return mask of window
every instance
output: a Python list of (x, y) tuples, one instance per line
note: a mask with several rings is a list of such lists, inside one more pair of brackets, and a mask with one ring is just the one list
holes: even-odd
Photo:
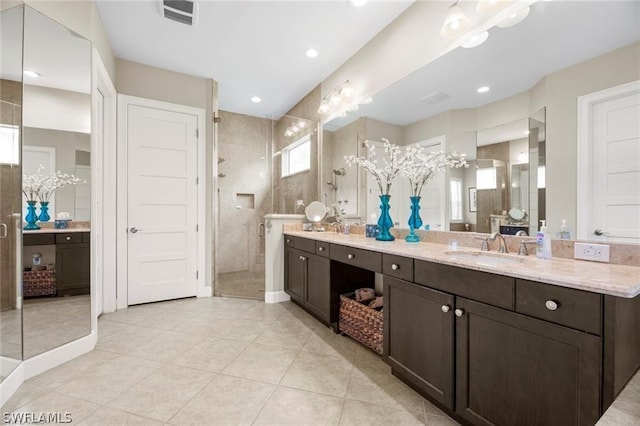
[(19, 127), (11, 125), (0, 125), (0, 164), (13, 164), (15, 165), (19, 164), (19, 157), (20, 153), (19, 148)]
[(289, 176), (310, 169), (310, 157), (311, 151), (310, 136), (308, 135), (293, 143), (282, 150), (282, 177)]
[(492, 167), (490, 168), (486, 168), (478, 169), (476, 177), (477, 177), (477, 190), (484, 189), (496, 189), (496, 169)]
[(451, 216), (451, 221), (463, 221), (463, 209), (462, 186), (462, 180), (457, 178), (451, 178), (450, 182)]

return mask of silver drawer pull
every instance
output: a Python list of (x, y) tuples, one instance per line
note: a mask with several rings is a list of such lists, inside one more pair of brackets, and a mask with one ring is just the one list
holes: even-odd
[(559, 306), (559, 305), (556, 301), (552, 300), (548, 300), (545, 302), (545, 306), (548, 310), (553, 311), (557, 310)]
[(72, 237), (70, 236), (68, 236), (64, 239), (66, 239), (66, 241), (71, 241)]
[(355, 256), (353, 254), (349, 254), (348, 253), (347, 258), (351, 260), (352, 258), (353, 260)]
[(450, 311), (450, 309), (451, 309), (449, 305), (442, 305), (441, 309), (442, 311), (442, 312), (446, 313)]
[(394, 264), (391, 265), (391, 269), (394, 270), (394, 271), (399, 269), (400, 267), (399, 265), (394, 263)]
[(464, 314), (464, 310), (460, 309), (455, 309), (455, 311), (454, 312), (457, 317), (462, 317)]
[(291, 243), (291, 240), (290, 239), (286, 239), (286, 240), (287, 243)]
[(324, 251), (324, 247), (319, 247), (318, 250), (320, 252)]

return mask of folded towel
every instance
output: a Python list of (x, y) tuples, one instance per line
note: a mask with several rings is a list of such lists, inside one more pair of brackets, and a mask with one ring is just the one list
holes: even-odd
[(369, 307), (373, 309), (380, 308), (383, 306), (383, 296), (379, 296), (377, 297), (369, 303)]
[(375, 290), (371, 288), (362, 288), (360, 289), (356, 289), (355, 291), (355, 295), (356, 301), (361, 302), (365, 300), (369, 300), (375, 298)]

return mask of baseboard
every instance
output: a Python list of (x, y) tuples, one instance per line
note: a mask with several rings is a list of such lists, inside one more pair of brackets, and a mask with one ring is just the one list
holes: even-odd
[(208, 287), (204, 286), (206, 287), (199, 287), (198, 289), (197, 296), (198, 298), (205, 297), (212, 297), (212, 292), (213, 288), (212, 287)]
[(19, 388), (24, 382), (24, 372), (22, 363), (20, 363), (13, 371), (0, 382), (0, 406), (4, 406), (4, 405), (12, 396)]
[(269, 304), (285, 302), (290, 300), (290, 296), (286, 293), (283, 291), (277, 291), (273, 292), (265, 292), (265, 303), (269, 303)]

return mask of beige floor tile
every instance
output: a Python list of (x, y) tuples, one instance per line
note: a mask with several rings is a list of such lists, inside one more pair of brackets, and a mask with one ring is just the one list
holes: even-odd
[(196, 336), (203, 341), (198, 344), (186, 350), (171, 361), (172, 364), (214, 372), (216, 373), (221, 371), (225, 368), (245, 350), (249, 345), (249, 343), (240, 341), (218, 338), (211, 338)]
[(195, 335), (171, 331), (167, 331), (154, 339), (150, 342), (130, 351), (127, 355), (161, 362), (168, 362), (181, 355), (202, 341), (202, 337)]
[(203, 371), (171, 365), (167, 365), (152, 373), (109, 403), (109, 407), (121, 410), (160, 421), (166, 422), (203, 388), (210, 382), (214, 375)]
[(382, 356), (376, 353), (362, 345), (358, 343), (358, 348), (354, 362), (354, 369), (363, 373), (373, 373), (391, 375), (391, 367), (383, 361)]
[(360, 401), (346, 400), (342, 414), (340, 424), (349, 426), (354, 425), (381, 426), (396, 425), (400, 426), (419, 425), (424, 425), (426, 420), (423, 413), (412, 413), (404, 410), (378, 405), (375, 403), (369, 403)]
[(339, 397), (344, 397), (346, 393), (350, 377), (352, 366), (350, 362), (338, 355), (328, 355), (302, 351), (298, 354), (280, 383), (283, 386)]
[(23, 383), (20, 387), (6, 403), (1, 408), (2, 412), (10, 412), (47, 394), (53, 391), (52, 389), (29, 383)]
[(250, 380), (220, 375), (212, 380), (203, 390), (190, 401), (171, 419), (170, 423), (176, 425), (250, 425), (254, 420), (274, 390), (275, 386)]
[(212, 336), (220, 337), (234, 340), (238, 340), (252, 342), (267, 329), (267, 324), (258, 320), (250, 320), (229, 318), (231, 319), (222, 319), (214, 323), (214, 327), (212, 331)]
[(162, 310), (162, 311), (146, 318), (140, 321), (137, 325), (157, 328), (168, 330), (174, 330), (182, 324), (196, 317), (198, 314), (193, 312), (176, 310)]
[(304, 391), (282, 387), (278, 387), (270, 398), (254, 423), (254, 425), (337, 425), (339, 422), (344, 400), (340, 398)]
[(408, 411), (416, 414), (423, 413), (423, 406), (422, 397), (398, 379), (389, 374), (371, 373), (364, 373), (358, 370), (357, 371), (354, 366), (348, 388), (346, 398), (360, 401), (369, 402), (375, 401), (376, 404), (387, 406)]
[(93, 371), (88, 372), (82, 376), (70, 381), (55, 390), (61, 393), (94, 402), (103, 405), (108, 403), (121, 393), (130, 388), (156, 370), (160, 368), (163, 364), (148, 360), (125, 356), (121, 356), (97, 366)]
[(137, 324), (146, 319), (162, 312), (162, 309), (155, 305), (141, 305), (137, 306), (131, 306), (126, 309), (119, 310), (115, 312), (101, 315), (101, 319), (108, 321), (130, 324)]
[(430, 426), (455, 426), (460, 424), (448, 416), (442, 416), (426, 414), (426, 420), (427, 420), (426, 424)]
[(314, 329), (308, 340), (303, 347), (303, 351), (313, 352), (330, 355), (339, 355), (348, 360), (353, 361), (360, 346), (359, 344), (349, 337), (334, 333), (333, 330), (327, 327), (320, 327)]
[(288, 329), (284, 327), (273, 326), (266, 329), (260, 336), (256, 338), (255, 343), (270, 345), (294, 349), (302, 349), (310, 337), (312, 332), (308, 328), (300, 329)]
[(255, 380), (274, 384), (278, 384), (293, 361), (298, 351), (290, 349), (258, 344), (252, 344), (243, 352), (228, 366), (222, 372), (223, 374)]
[(445, 413), (439, 408), (425, 399), (423, 399), (423, 407), (426, 414), (427, 415), (439, 416), (443, 416), (448, 417), (446, 413)]
[(98, 339), (99, 341), (105, 337), (113, 333), (123, 331), (131, 327), (131, 325), (123, 323), (106, 320), (100, 317), (98, 321)]
[(128, 413), (106, 407), (103, 407), (88, 417), (79, 424), (83, 426), (150, 426), (163, 425), (163, 423), (151, 419), (138, 416)]
[(123, 354), (127, 353), (138, 348), (143, 345), (150, 342), (157, 337), (165, 332), (165, 330), (155, 328), (145, 327), (134, 325), (130, 325), (130, 326), (120, 331), (110, 334), (99, 340), (96, 346), (96, 349)]
[(280, 304), (275, 304), (257, 303), (259, 304), (254, 304), (239, 314), (238, 317), (245, 319), (264, 321), (269, 322), (278, 320), (282, 316), (288, 312), (284, 307), (280, 306)]
[(78, 423), (99, 409), (99, 405), (80, 399), (60, 394), (54, 391), (47, 394), (19, 408), (13, 413), (34, 413), (38, 414), (47, 413), (61, 413), (63, 419), (68, 420), (65, 413), (69, 413), (71, 423)]
[(56, 388), (60, 386), (95, 370), (99, 365), (119, 357), (119, 354), (97, 350), (94, 350), (90, 352), (52, 369), (30, 379), (28, 383), (50, 388)]

